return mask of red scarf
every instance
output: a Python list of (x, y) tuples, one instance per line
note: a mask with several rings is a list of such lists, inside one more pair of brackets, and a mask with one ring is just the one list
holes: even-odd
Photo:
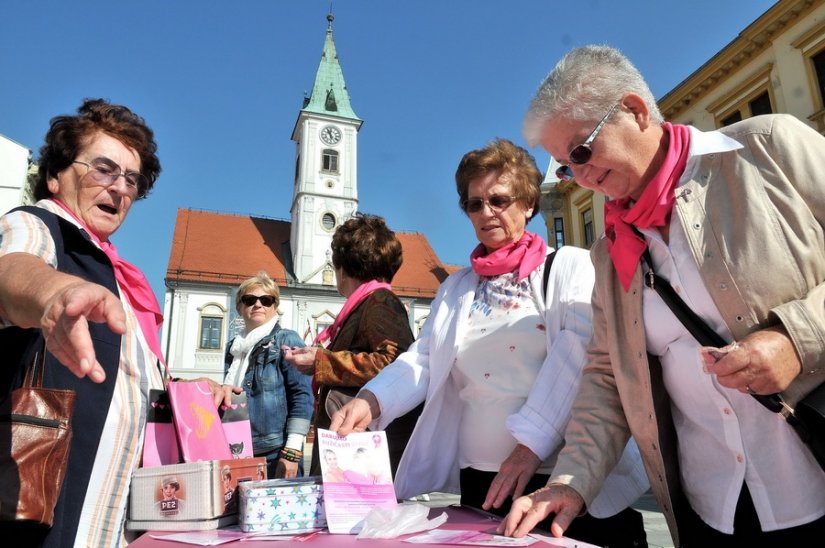
[(114, 245), (107, 241), (101, 241), (88, 227), (82, 220), (63, 203), (54, 197), (50, 199), (69, 214), (86, 232), (93, 241), (97, 243), (110, 260), (112, 264), (116, 280), (135, 313), (142, 332), (149, 347), (161, 363), (165, 363), (161, 350), (158, 333), (163, 321), (163, 316), (151, 287), (144, 275), (137, 267), (120, 258)]
[(313, 345), (322, 343), (328, 340), (334, 340), (347, 317), (365, 298), (378, 289), (386, 289), (391, 291), (391, 284), (384, 282), (380, 282), (376, 280), (371, 280), (361, 284), (347, 299), (342, 309), (332, 324), (319, 333), (313, 341)]
[(646, 248), (646, 241), (636, 233), (633, 227), (643, 229), (668, 225), (675, 200), (675, 189), (684, 171), (687, 162), (690, 140), (690, 129), (683, 125), (675, 125), (665, 122), (662, 127), (671, 135), (667, 153), (661, 168), (647, 185), (636, 203), (631, 205), (631, 198), (606, 201), (604, 206), (605, 218), (605, 231), (608, 238), (608, 251), (623, 287), (627, 291), (640, 258)]
[(470, 257), (471, 265), (476, 273), (482, 276), (496, 276), (518, 270), (518, 281), (523, 280), (540, 265), (544, 262), (547, 246), (542, 238), (532, 232), (526, 231), (518, 241), (504, 246), (488, 254), (484, 245), (480, 244), (475, 248)]

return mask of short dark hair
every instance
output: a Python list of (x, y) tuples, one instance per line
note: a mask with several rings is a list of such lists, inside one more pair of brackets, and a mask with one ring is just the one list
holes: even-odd
[(148, 180), (147, 188), (138, 189), (138, 196), (145, 197), (152, 188), (161, 170), (160, 163), (156, 153), (157, 147), (153, 132), (146, 124), (144, 119), (134, 113), (127, 107), (110, 103), (103, 99), (86, 99), (78, 109), (78, 115), (63, 115), (52, 118), (44, 143), (40, 149), (38, 178), (34, 190), (34, 197), (38, 200), (52, 196), (47, 184), (48, 180), (67, 168), (77, 157), (81, 149), (96, 132), (102, 132), (120, 141), (126, 146), (134, 149), (140, 158), (141, 172)]
[(534, 210), (530, 219), (539, 212), (540, 190), (542, 175), (536, 164), (534, 157), (525, 149), (506, 139), (498, 138), (492, 141), (483, 148), (467, 152), (462, 158), (455, 173), (456, 187), (459, 197), (459, 206), (463, 211), (468, 198), (469, 184), (473, 180), (491, 173), (498, 173), (499, 178), (506, 176), (511, 183), (512, 191), (521, 203)]
[(400, 268), (403, 260), (401, 244), (393, 231), (389, 229), (381, 216), (358, 213), (336, 229), (331, 243), (333, 264), (336, 269), (341, 268), (350, 277), (363, 281), (375, 279), (389, 283)]

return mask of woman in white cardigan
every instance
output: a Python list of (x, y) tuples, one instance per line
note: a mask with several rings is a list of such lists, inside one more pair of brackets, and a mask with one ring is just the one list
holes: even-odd
[[(542, 238), (524, 228), (538, 210), (540, 173), (528, 151), (500, 138), (484, 148), (466, 153), (455, 174), (460, 206), (472, 223), (480, 243), (471, 255), (471, 266), (451, 275), (441, 286), (417, 341), (362, 389), (358, 397), (333, 416), (331, 428), (344, 436), (352, 430), (380, 429), (424, 401), (424, 409), (403, 455), (395, 479), (396, 494), (400, 499), (434, 491), (461, 493), (461, 503), (506, 515), (513, 498), (545, 485), (560, 450), (591, 333), (590, 296), (595, 278), (587, 251), (566, 246), (555, 253), (545, 291), (543, 277), (548, 249)], [(594, 504), (566, 532), (570, 537), (600, 545), (621, 546), (646, 546), (642, 516), (629, 507), (649, 486), (635, 444), (631, 442)]]

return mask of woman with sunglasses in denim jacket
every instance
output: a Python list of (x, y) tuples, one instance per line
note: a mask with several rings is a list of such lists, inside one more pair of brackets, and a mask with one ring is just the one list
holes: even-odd
[[(424, 400), (424, 408), (400, 464), (395, 484), (397, 495), (404, 498), (434, 491), (460, 493), (462, 504), (505, 515), (513, 498), (544, 485), (563, 443), (563, 434), (584, 362), (585, 348), (591, 334), (590, 296), (594, 273), (586, 251), (568, 246), (556, 251), (545, 289), (543, 279), (548, 249), (543, 239), (525, 228), (538, 209), (542, 176), (529, 152), (501, 138), (481, 149), (466, 153), (459, 165), (455, 176), (460, 206), (474, 227), (479, 243), (470, 256), (471, 266), (454, 273), (443, 282), (432, 305), (431, 313), (416, 342), (363, 388), (358, 397), (336, 415), (331, 427), (341, 434), (368, 426), (380, 427)], [(634, 442), (627, 444), (626, 458), (617, 466), (603, 494), (571, 528), (567, 535), (593, 544), (630, 547), (647, 546), (642, 514), (628, 507), (649, 487)]]
[(281, 328), (277, 316), (280, 294), (278, 287), (268, 274), (262, 271), (241, 283), (236, 294), (236, 308), (244, 322), (244, 330), (230, 341), (226, 349), (224, 385), (205, 379), (212, 389), (217, 405), (230, 405), (232, 393), (246, 392), (252, 435), (254, 457), (267, 457), (267, 478), (289, 478), (303, 475), (303, 443), (309, 429), (313, 407), (313, 398), (310, 379), (296, 371), (283, 359), (282, 346), (303, 347), (304, 343), (296, 331)]
[[(825, 196), (822, 181), (825, 170), (825, 139), (804, 121), (785, 114), (756, 116), (711, 132), (664, 121), (645, 79), (622, 53), (610, 47), (592, 45), (571, 50), (542, 83), (526, 116), (525, 138), (544, 147), (561, 165), (560, 178), (574, 177), (579, 185), (611, 197), (605, 204), (605, 233), (590, 250), (597, 276), (593, 298), (593, 339), (562, 452), (548, 488), (515, 502), (503, 531), (520, 536), (549, 512), (554, 512), (557, 534), (592, 499), (628, 436), (633, 436), (641, 449), (652, 490), (664, 514), (676, 546), (817, 546), (825, 534), (825, 473), (788, 422), (751, 396), (782, 392), (790, 406), (825, 380)], [(653, 287), (646, 285), (651, 268), (669, 283), (690, 308), (723, 339), (737, 342), (718, 349), (702, 348)]]

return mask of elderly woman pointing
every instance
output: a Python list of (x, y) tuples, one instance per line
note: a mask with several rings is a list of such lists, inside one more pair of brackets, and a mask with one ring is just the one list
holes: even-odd
[[(34, 206), (12, 210), (0, 219), (0, 340), (7, 366), (0, 373), (0, 398), (20, 384), (33, 352), (42, 347), (44, 338), (47, 350), (43, 385), (48, 388), (74, 389), (77, 396), (72, 422), (73, 433), (67, 471), (55, 512), (53, 529), (33, 535), (26, 528), (26, 540), (49, 546), (75, 545), (118, 546), (125, 543), (124, 531), (129, 478), (138, 465), (149, 390), (164, 386), (157, 364), (162, 355), (157, 334), (162, 318), (153, 293), (143, 273), (119, 257), (109, 237), (120, 227), (134, 203), (146, 197), (160, 172), (153, 132), (130, 109), (101, 100), (86, 100), (75, 115), (54, 117), (40, 153), (39, 172), (34, 194), (38, 201)], [(4, 524), (4, 531), (11, 532), (25, 523)]]
[[(355, 400), (334, 415), (331, 428), (343, 435), (370, 425), (378, 428), (423, 401), (424, 409), (399, 466), (395, 484), (397, 496), (404, 498), (434, 491), (461, 493), (461, 504), (505, 514), (513, 497), (544, 485), (559, 452), (591, 333), (590, 296), (594, 273), (586, 251), (566, 246), (556, 251), (548, 273), (547, 246), (540, 236), (526, 230), (527, 222), (538, 212), (540, 173), (531, 155), (508, 140), (500, 139), (464, 155), (455, 175), (460, 207), (474, 227), (479, 243), (470, 256), (471, 266), (451, 275), (440, 287), (428, 319), (415, 343), (366, 385)], [(636, 446), (631, 442), (602, 495), (576, 522), (567, 535), (594, 544), (616, 546), (647, 546), (641, 514), (627, 507), (648, 488)]]

